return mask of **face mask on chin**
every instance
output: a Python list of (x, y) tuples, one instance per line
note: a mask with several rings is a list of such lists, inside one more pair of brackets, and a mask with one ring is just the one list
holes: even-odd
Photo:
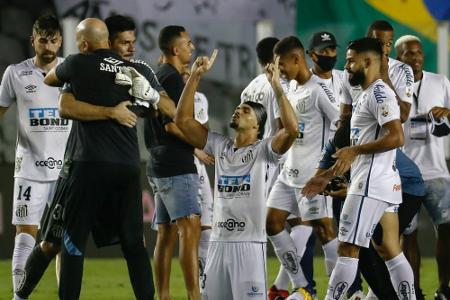
[(326, 72), (331, 70), (333, 69), (335, 65), (337, 60), (337, 56), (329, 56), (317, 55), (316, 53), (317, 59), (316, 64), (324, 71)]

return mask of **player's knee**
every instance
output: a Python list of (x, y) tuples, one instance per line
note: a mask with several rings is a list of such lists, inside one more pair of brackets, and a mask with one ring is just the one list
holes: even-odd
[(284, 220), (277, 215), (275, 214), (270, 214), (270, 212), (267, 216), (266, 221), (266, 230), (268, 235), (270, 236), (275, 235), (279, 233), (284, 230), (285, 226), (285, 220)]
[(56, 244), (45, 241), (42, 241), (39, 246), (40, 246), (43, 253), (48, 257), (55, 257), (61, 250), (61, 246)]
[(348, 243), (342, 242), (340, 242), (338, 246), (338, 253), (340, 257), (347, 257), (358, 258), (359, 256), (359, 251), (360, 247), (356, 245)]
[(177, 219), (176, 223), (178, 227), (178, 230), (180, 237), (194, 235), (200, 235), (201, 227), (200, 221), (200, 217), (197, 215), (191, 215), (189, 216), (188, 216)]
[(38, 229), (38, 226), (36, 225), (16, 225), (16, 235), (23, 233), (24, 233), (28, 234), (36, 238)]
[(331, 223), (329, 222), (314, 222), (313, 225), (314, 231), (317, 236), (321, 242), (323, 244), (324, 244), (337, 237), (334, 229)]

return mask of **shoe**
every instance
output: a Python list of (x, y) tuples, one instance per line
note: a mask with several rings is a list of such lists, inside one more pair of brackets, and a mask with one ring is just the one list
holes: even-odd
[(434, 297), (435, 300), (450, 300), (450, 288), (448, 287), (447, 287), (443, 289), (439, 289), (435, 292)]
[(422, 289), (419, 289), (415, 291), (416, 296), (416, 300), (425, 300), (425, 297), (422, 291)]
[(364, 293), (362, 292), (364, 291), (359, 290), (352, 294), (353, 295), (349, 298), (347, 299), (352, 300), (362, 300), (366, 299), (366, 297)]
[(289, 295), (289, 292), (286, 290), (279, 289), (274, 285), (272, 285), (268, 291), (268, 300), (282, 300), (286, 299)]
[(313, 300), (313, 298), (311, 294), (304, 288), (298, 288), (293, 291), (290, 296), (285, 299), (287, 300)]

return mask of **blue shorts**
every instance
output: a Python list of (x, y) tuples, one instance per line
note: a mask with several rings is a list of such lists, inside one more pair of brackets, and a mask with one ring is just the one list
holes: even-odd
[(438, 178), (434, 179), (425, 181), (426, 192), (423, 203), (429, 214), (431, 218), (434, 225), (444, 224), (450, 222), (450, 178)]
[(192, 215), (201, 215), (201, 212), (197, 197), (199, 186), (198, 174), (185, 174), (176, 176), (159, 178), (153, 177), (148, 179), (153, 191), (155, 203), (155, 224), (164, 224), (173, 222), (180, 218)]

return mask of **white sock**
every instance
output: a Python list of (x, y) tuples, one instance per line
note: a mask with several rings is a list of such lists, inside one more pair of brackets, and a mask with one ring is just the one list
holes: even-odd
[[(305, 250), (307, 242), (313, 230), (311, 226), (302, 225), (298, 225), (293, 227), (292, 226), (290, 235), (296, 247), (298, 256), (300, 257), (300, 262)], [(275, 286), (279, 289), (288, 290), (289, 280), (289, 276), (282, 265), (280, 265), (279, 271), (274, 283)]]
[(283, 231), (275, 235), (268, 237), (272, 244), (275, 252), (279, 260), (286, 270), (294, 288), (306, 287), (308, 283), (304, 275), (300, 265), (300, 257), (298, 257), (297, 250), (293, 241), (287, 230), (283, 230)]
[(403, 252), (395, 257), (385, 262), (386, 265), (390, 274), (392, 284), (399, 298), (400, 299), (415, 300), (416, 298), (414, 288), (414, 280), (412, 268), (403, 253)]
[(366, 300), (378, 300), (378, 298), (370, 287), (369, 288), (368, 292), (365, 299)]
[(20, 233), (15, 236), (15, 241), (12, 260), (12, 271), (13, 287), (14, 291), (20, 288), (23, 283), (25, 274), (24, 268), (27, 260), (35, 245), (35, 238), (31, 235), (27, 233)]
[(14, 295), (12, 300), (26, 300), (28, 299), (24, 299), (20, 297), (15, 294)]
[(337, 247), (338, 249), (338, 242), (337, 238), (336, 238), (321, 246), (322, 247), (324, 254), (326, 270), (328, 277), (330, 277), (335, 265), (338, 258)]
[(199, 261), (201, 264), (201, 272), (199, 273), (203, 273), (204, 268), (206, 264), (206, 262), (210, 241), (211, 229), (205, 229), (207, 230), (202, 230), (201, 233), (199, 244), (198, 252), (199, 257)]
[(333, 271), (329, 280), (328, 288), (327, 293), (325, 300), (339, 300), (343, 299), (346, 294), (348, 289), (352, 284), (356, 276), (358, 265), (359, 259), (355, 258), (347, 257), (338, 257), (335, 267)]

